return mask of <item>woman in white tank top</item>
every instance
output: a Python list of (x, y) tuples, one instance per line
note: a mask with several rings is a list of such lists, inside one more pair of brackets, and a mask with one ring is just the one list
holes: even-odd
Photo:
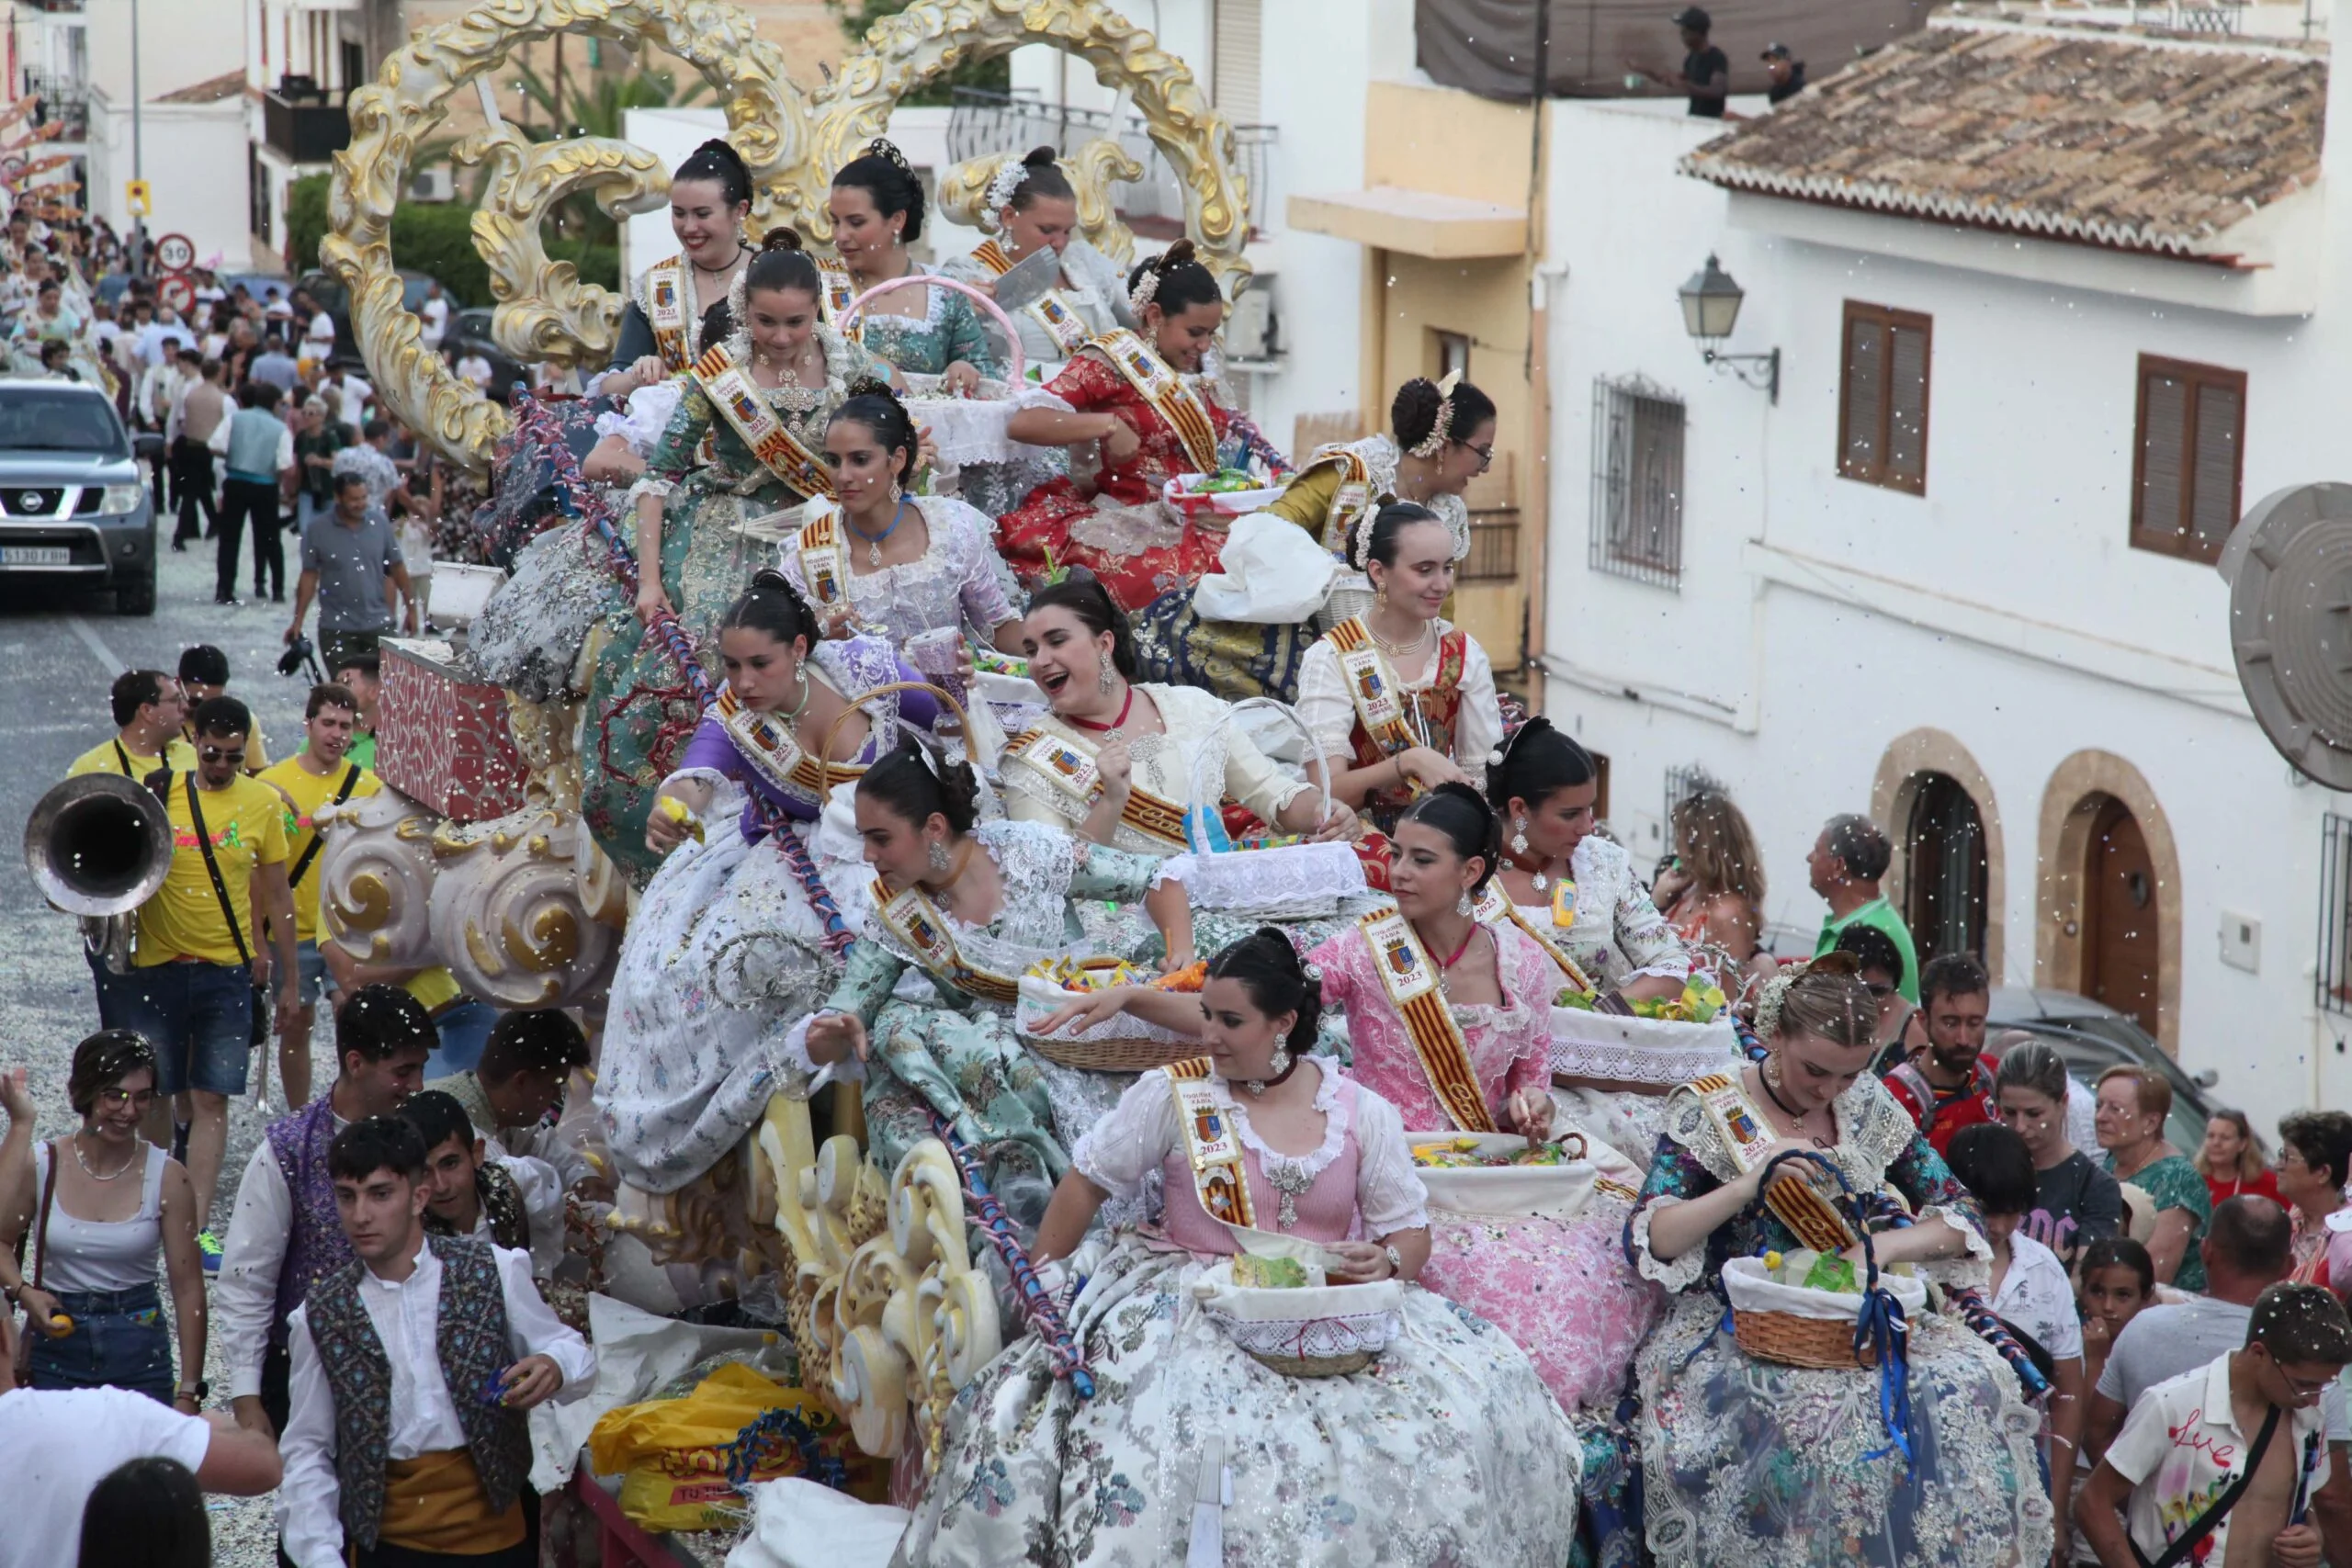
[[(139, 1392), (190, 1413), (199, 1406), (207, 1327), (205, 1293), (191, 1182), (184, 1167), (139, 1137), (139, 1125), (154, 1099), (154, 1054), (143, 1036), (115, 1029), (90, 1036), (75, 1050), (67, 1091), (83, 1124), (72, 1136), (44, 1142), (32, 1150), (30, 1188), (17, 1181), (13, 1201), (0, 1203), (0, 1289), (25, 1309), (33, 1388), (115, 1386)], [(169, 1276), (184, 1374), (175, 1382), (170, 1331), (161, 1309), (157, 1280), (159, 1255)], [(32, 1111), (17, 1083), (6, 1083), (11, 1145), (25, 1142)], [(19, 1237), (28, 1240), (21, 1273), (14, 1253)]]

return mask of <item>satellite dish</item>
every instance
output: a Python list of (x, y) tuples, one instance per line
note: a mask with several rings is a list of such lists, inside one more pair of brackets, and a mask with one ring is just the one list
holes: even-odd
[(2331, 789), (2352, 792), (2352, 484), (2317, 483), (2279, 490), (2252, 507), (2231, 535), (2217, 567), (2231, 590), (2231, 637), (2238, 676), (2254, 715), (2277, 748), (2298, 771)]

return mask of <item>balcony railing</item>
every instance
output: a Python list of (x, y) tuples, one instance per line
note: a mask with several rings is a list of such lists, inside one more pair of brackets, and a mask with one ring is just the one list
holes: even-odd
[(87, 0), (18, 0), (18, 4), (33, 11), (56, 15), (79, 15), (85, 13)]
[(285, 78), (277, 90), (263, 94), (265, 136), (267, 145), (294, 164), (322, 164), (349, 144), (350, 128), (347, 109), (340, 96), (312, 86), (300, 78)]
[(56, 124), (62, 127), (57, 140), (72, 143), (88, 141), (89, 108), (86, 85), (80, 81), (64, 76), (28, 70), (24, 73), (23, 96), (39, 100), (35, 124), (42, 126)]
[[(957, 86), (953, 95), (948, 136), (949, 157), (959, 162), (992, 153), (1018, 153), (1047, 144), (1065, 154), (1114, 131), (1111, 115), (1102, 111), (1069, 107), (986, 89)], [(1114, 206), (1123, 219), (1148, 233), (1154, 222), (1181, 224), (1184, 215), (1184, 186), (1137, 120), (1126, 118), (1116, 127), (1116, 141), (1146, 167), (1143, 180), (1116, 186)], [(1247, 184), (1248, 219), (1252, 231), (1261, 230), (1267, 205), (1267, 150), (1276, 141), (1276, 128), (1261, 124), (1234, 127), (1237, 165)]]

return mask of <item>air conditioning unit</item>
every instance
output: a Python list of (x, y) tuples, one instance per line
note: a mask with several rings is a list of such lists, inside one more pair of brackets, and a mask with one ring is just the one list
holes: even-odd
[(1240, 368), (1272, 368), (1281, 355), (1278, 321), (1273, 303), (1274, 277), (1270, 273), (1254, 276), (1238, 301), (1231, 307), (1223, 329), (1224, 354), (1227, 363)]
[(413, 175), (407, 195), (410, 200), (419, 202), (447, 202), (455, 199), (456, 192), (453, 174), (447, 167), (434, 167), (418, 171)]

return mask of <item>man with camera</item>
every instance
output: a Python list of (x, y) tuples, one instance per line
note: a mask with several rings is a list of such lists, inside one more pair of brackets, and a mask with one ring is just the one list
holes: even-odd
[[(195, 716), (197, 764), (194, 772), (167, 771), (156, 783), (173, 829), (174, 852), (168, 875), (141, 909), (133, 971), (115, 987), (119, 1022), (146, 1036), (158, 1053), (158, 1108), (187, 1096), (187, 1162), (200, 1216), (209, 1214), (225, 1148), (228, 1098), (245, 1092), (251, 1047), (266, 1037), (268, 996), (274, 988), (278, 1026), (287, 1027), (299, 1005), (296, 924), (287, 874), (288, 846), (283, 799), (277, 791), (243, 773), (253, 722), (243, 702), (218, 695), (199, 705)], [(260, 947), (254, 901), (258, 889), (274, 953)]]
[(319, 638), (330, 672), (339, 670), (355, 653), (372, 650), (379, 637), (394, 625), (397, 608), (407, 600), (407, 629), (413, 637), (420, 632), (420, 619), (397, 539), (388, 517), (370, 505), (367, 481), (360, 474), (337, 474), (334, 512), (312, 522), (301, 539), (301, 565), (292, 621), (283, 639), (290, 647), (298, 643), (312, 601), (319, 604)]

